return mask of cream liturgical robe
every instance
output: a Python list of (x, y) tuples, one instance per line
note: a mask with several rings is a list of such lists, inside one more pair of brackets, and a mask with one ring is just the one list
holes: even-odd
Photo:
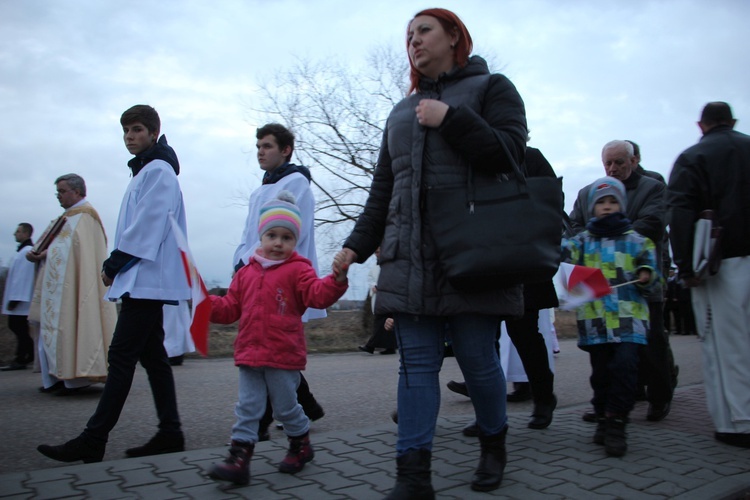
[(84, 201), (67, 210), (65, 214), (67, 221), (58, 235), (49, 246), (41, 286), (40, 340), (43, 344), (49, 364), (49, 373), (62, 380), (84, 377), (103, 382), (107, 374), (107, 354), (117, 319), (115, 304), (102, 300), (107, 290), (100, 277), (102, 263), (108, 256), (105, 233), (98, 214), (90, 204)]

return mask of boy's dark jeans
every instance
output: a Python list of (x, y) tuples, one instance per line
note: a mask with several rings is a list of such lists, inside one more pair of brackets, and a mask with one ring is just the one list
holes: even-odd
[(96, 441), (106, 443), (109, 433), (114, 427), (118, 420), (130, 390), (136, 366), (139, 361), (147, 372), (158, 416), (160, 432), (171, 433), (179, 433), (181, 426), (178, 413), (173, 375), (163, 343), (164, 339), (162, 301), (141, 299), (123, 298), (121, 308), (108, 354), (109, 369), (104, 389), (96, 410), (88, 422), (84, 435)]
[(595, 412), (600, 415), (606, 414), (627, 416), (634, 406), (637, 377), (639, 344), (625, 342), (596, 345), (587, 347), (589, 353), (592, 370), (590, 382), (595, 394), (592, 400)]

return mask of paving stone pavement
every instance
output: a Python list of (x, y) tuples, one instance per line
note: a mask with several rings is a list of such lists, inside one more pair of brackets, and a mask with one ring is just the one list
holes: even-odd
[[(470, 491), (469, 483), (478, 458), (477, 439), (463, 437), (460, 430), (472, 420), (472, 415), (440, 417), (433, 452), (433, 483), (439, 499), (468, 499), (492, 497), (518, 499), (674, 499), (690, 500), (750, 498), (750, 450), (731, 447), (715, 441), (709, 425), (702, 383), (676, 389), (672, 412), (666, 420), (654, 423), (645, 421), (646, 404), (639, 404), (631, 415), (627, 454), (621, 458), (606, 458), (603, 448), (591, 442), (595, 425), (581, 421), (581, 413), (589, 407), (581, 404), (556, 410), (552, 427), (542, 431), (526, 429), (526, 412), (509, 413), (510, 427), (507, 442), (509, 460), (501, 488), (488, 494)], [(279, 439), (257, 444), (251, 468), (251, 484), (241, 488), (215, 482), (204, 474), (208, 467), (225, 456), (226, 448), (200, 449), (160, 456), (115, 460), (92, 464), (67, 466), (0, 475), (0, 499), (137, 499), (227, 499), (242, 498), (265, 499), (381, 499), (389, 491), (395, 480), (395, 426), (383, 424), (362, 429), (311, 435), (316, 452), (315, 459), (296, 475), (281, 474), (275, 469), (285, 452), (286, 442)]]

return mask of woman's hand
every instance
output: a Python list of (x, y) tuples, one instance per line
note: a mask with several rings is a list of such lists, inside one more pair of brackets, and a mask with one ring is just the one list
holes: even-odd
[(333, 260), (341, 266), (345, 265), (348, 266), (353, 263), (357, 260), (357, 254), (352, 250), (348, 248), (342, 248), (336, 255)]
[(425, 127), (436, 128), (441, 125), (448, 111), (449, 107), (446, 103), (432, 99), (422, 99), (415, 109), (418, 122)]
[(335, 255), (332, 267), (333, 273), (336, 277), (337, 281), (344, 281), (350, 265), (355, 262), (357, 258), (357, 254), (349, 248), (343, 248)]

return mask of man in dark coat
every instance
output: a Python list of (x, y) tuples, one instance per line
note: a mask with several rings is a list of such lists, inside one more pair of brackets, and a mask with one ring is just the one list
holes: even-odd
[[(711, 102), (705, 106), (698, 124), (703, 134), (700, 142), (684, 151), (677, 159), (670, 176), (668, 188), (668, 219), (671, 229), (672, 248), (680, 279), (690, 288), (698, 332), (702, 337), (704, 377), (708, 407), (716, 428), (715, 439), (730, 445), (750, 448), (750, 288), (750, 183), (750, 136), (732, 130), (736, 122), (726, 102)], [(715, 275), (696, 276), (693, 265), (694, 227), (700, 213), (708, 209), (713, 210), (722, 232), (719, 248), (721, 265)]]

